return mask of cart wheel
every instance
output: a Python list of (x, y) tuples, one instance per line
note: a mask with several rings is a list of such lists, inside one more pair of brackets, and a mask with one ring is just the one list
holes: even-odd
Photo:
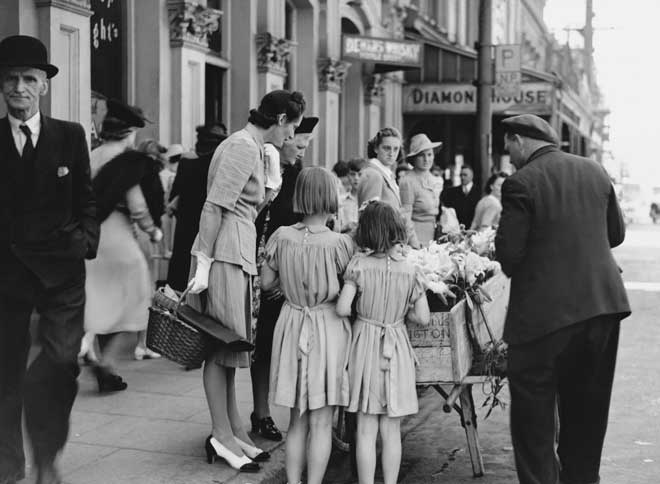
[(337, 407), (334, 412), (333, 417), (332, 440), (333, 448), (342, 452), (346, 453), (351, 450), (351, 444), (354, 440), (355, 424), (355, 420), (351, 414), (346, 413), (342, 407)]

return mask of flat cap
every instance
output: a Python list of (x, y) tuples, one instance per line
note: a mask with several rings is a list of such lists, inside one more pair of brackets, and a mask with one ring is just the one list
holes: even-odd
[(538, 116), (530, 114), (525, 114), (507, 118), (501, 121), (507, 133), (514, 134), (530, 138), (546, 141), (559, 146), (559, 140), (557, 134), (550, 124)]

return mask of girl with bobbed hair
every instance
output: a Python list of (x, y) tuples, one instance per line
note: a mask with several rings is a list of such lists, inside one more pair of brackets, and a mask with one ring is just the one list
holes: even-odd
[[(358, 206), (369, 200), (380, 200), (390, 205), (398, 211), (402, 211), (402, 206), (399, 189), (395, 176), (395, 172), (402, 145), (402, 136), (398, 129), (391, 127), (385, 127), (378, 131), (368, 144), (368, 152), (372, 155), (360, 174), (360, 182), (358, 188)], [(408, 244), (415, 248), (420, 246), (414, 229), (411, 222), (408, 225)]]
[[(247, 125), (224, 140), (216, 149), (209, 170), (206, 200), (202, 209), (199, 230), (191, 251), (194, 258), (191, 268), (193, 276), (188, 285), (191, 305), (224, 324), (246, 339), (251, 340), (251, 322), (252, 304), (251, 291), (252, 277), (257, 274), (256, 259), (256, 231), (254, 222), (265, 195), (263, 146), (267, 141), (278, 147), (293, 136), (305, 109), (305, 101), (302, 93), (277, 90), (264, 95), (258, 108), (251, 110)], [(236, 400), (235, 381), (235, 368), (251, 366), (249, 352), (233, 352), (221, 345), (206, 360), (203, 373), (204, 386), (212, 420), (212, 431), (205, 443), (207, 459), (210, 464), (219, 456), (232, 467), (243, 472), (256, 472), (261, 469), (257, 462), (269, 459), (269, 454), (254, 446), (241, 421)]]

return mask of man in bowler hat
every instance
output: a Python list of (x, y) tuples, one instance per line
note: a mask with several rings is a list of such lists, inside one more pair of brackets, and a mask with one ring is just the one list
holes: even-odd
[(511, 393), (511, 431), (518, 476), (521, 484), (590, 484), (599, 482), (599, 469), (607, 422), (618, 343), (620, 320), (631, 314), (620, 272), (610, 250), (624, 241), (625, 227), (613, 187), (605, 170), (595, 161), (559, 151), (556, 133), (548, 123), (535, 115), (520, 115), (503, 120), (506, 147), (517, 170), (502, 186), (502, 214), (496, 237), (496, 254), (504, 272), (511, 277), (510, 299), (503, 337), (508, 344), (508, 375)]
[[(67, 440), (70, 413), (77, 391), (77, 356), (83, 331), (85, 267), (83, 259), (95, 257), (99, 234), (95, 202), (91, 188), (88, 150), (84, 129), (78, 124), (54, 119), (39, 113), (40, 98), (48, 92), (48, 80), (57, 74), (58, 68), (48, 63), (46, 48), (38, 39), (26, 36), (10, 36), (0, 42), (0, 84), (8, 115), (0, 120), (0, 286), (0, 484), (12, 484), (24, 477), (25, 467), (21, 421), (23, 411), (34, 457), (38, 484), (55, 484), (60, 482), (55, 466), (55, 459)], [(34, 309), (40, 314), (38, 336), (40, 351), (27, 370), (27, 359), (31, 340), (29, 332), (31, 314)]]

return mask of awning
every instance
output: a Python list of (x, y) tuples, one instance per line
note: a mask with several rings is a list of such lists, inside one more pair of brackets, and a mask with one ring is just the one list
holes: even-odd
[(409, 40), (369, 37), (354, 35), (344, 34), (342, 38), (342, 58), (350, 60), (355, 60), (374, 65), (373, 73), (381, 73), (393, 71), (417, 69), (422, 68), (422, 43)]

